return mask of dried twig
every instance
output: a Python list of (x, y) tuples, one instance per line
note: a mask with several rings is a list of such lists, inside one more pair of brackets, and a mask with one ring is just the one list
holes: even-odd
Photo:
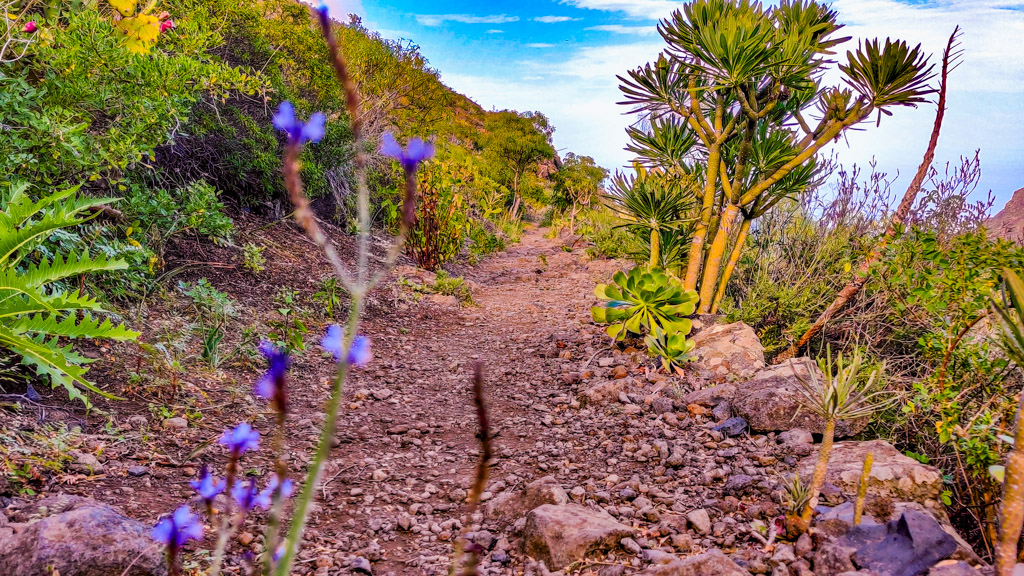
[[(473, 384), (474, 402), (479, 424), (478, 438), (481, 443), (481, 452), (477, 467), (474, 481), (469, 496), (469, 506), (466, 517), (471, 518), (478, 508), (481, 496), (486, 486), (492, 452), (490, 428), (487, 409), (484, 398), (483, 367), (481, 361), (474, 364), (474, 380)], [(455, 576), (458, 572), (464, 550), (469, 552), (469, 558), (460, 576), (474, 576), (478, 574), (477, 570), (479, 547), (476, 543), (465, 547), (465, 537), (460, 537), (456, 542), (451, 567), (448, 574)]]

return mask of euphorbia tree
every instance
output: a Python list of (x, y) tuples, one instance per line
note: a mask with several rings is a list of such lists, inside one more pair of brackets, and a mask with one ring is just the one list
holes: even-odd
[(839, 65), (845, 86), (825, 86), (822, 81), (833, 48), (849, 39), (832, 37), (840, 28), (836, 12), (814, 1), (783, 0), (769, 9), (748, 0), (694, 0), (662, 22), (658, 29), (669, 46), (657, 60), (620, 77), (626, 105), (647, 118), (647, 129), (630, 129), (633, 144), (629, 147), (645, 165), (684, 170), (700, 180), (700, 211), (691, 240), (684, 283), (688, 289), (700, 287), (700, 312), (712, 312), (720, 285), (727, 283), (730, 275), (724, 272), (730, 243), (742, 246), (748, 226), (741, 221), (755, 218), (791, 192), (812, 183), (817, 152), (877, 112), (879, 120), (895, 106), (915, 106), (933, 92), (928, 83), (933, 71), (919, 46), (911, 49), (904, 41), (868, 41), (847, 54), (847, 63)]

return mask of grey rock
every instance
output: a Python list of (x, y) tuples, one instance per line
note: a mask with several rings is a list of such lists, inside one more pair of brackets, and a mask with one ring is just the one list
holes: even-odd
[(63, 576), (99, 576), (118, 575), (127, 570), (127, 576), (165, 576), (167, 572), (161, 551), (154, 546), (150, 536), (151, 526), (126, 517), (114, 508), (86, 498), (56, 496), (37, 501), (13, 516), (28, 521), (21, 523), (12, 523), (13, 534), (0, 539), (0, 574), (27, 576), (49, 576), (57, 571)]
[(350, 567), (353, 573), (359, 574), (372, 575), (372, 569), (370, 561), (363, 557), (358, 556), (351, 559)]
[(523, 516), (531, 510), (545, 504), (561, 505), (570, 501), (568, 495), (558, 483), (554, 476), (545, 476), (528, 484), (520, 491), (505, 490), (488, 501), (484, 509), (485, 517), (495, 520), (499, 526), (503, 526)]
[(606, 512), (595, 510), (574, 504), (557, 505), (545, 504), (533, 510), (527, 515), (523, 533), (523, 554), (542, 561), (553, 569), (558, 570), (585, 557), (592, 552), (615, 548), (623, 539), (632, 537), (633, 530), (618, 522)]
[(137, 466), (132, 466), (127, 469), (127, 474), (134, 477), (140, 477), (149, 474), (149, 470), (146, 466), (136, 465)]
[[(909, 458), (881, 439), (863, 442), (843, 442), (835, 444), (826, 476), (826, 482), (832, 484), (848, 494), (856, 494), (866, 454), (872, 451), (874, 460), (869, 478), (867, 490), (869, 495), (884, 496), (895, 500), (917, 502), (926, 506), (935, 505), (943, 489), (943, 481), (940, 471), (936, 468)], [(798, 466), (798, 473), (805, 478), (811, 478), (817, 457), (813, 455), (802, 460)]]
[(180, 417), (173, 417), (175, 418), (170, 418), (163, 421), (162, 426), (165, 429), (184, 429), (188, 428), (188, 422), (186, 418)]
[(741, 322), (736, 323), (712, 325), (697, 333), (692, 339), (695, 345), (691, 366), (703, 377), (718, 378), (729, 380), (742, 380), (748, 378), (765, 366), (764, 350), (754, 330), (749, 326)]
[(813, 444), (814, 440), (811, 432), (801, 428), (794, 428), (780, 433), (777, 438), (779, 443), (787, 445), (806, 445)]
[(751, 486), (754, 480), (751, 476), (744, 474), (732, 474), (728, 479), (723, 489), (724, 493), (729, 494), (738, 495)]
[(852, 527), (847, 533), (836, 541), (837, 546), (853, 548), (852, 561), (861, 568), (874, 571), (880, 576), (919, 576), (926, 573), (930, 568), (954, 553), (958, 546), (956, 540), (946, 533), (934, 518), (924, 513), (913, 511), (905, 511), (898, 521), (891, 521), (883, 525), (860, 525)]
[(628, 537), (620, 539), (620, 546), (627, 552), (631, 554), (638, 555), (643, 551), (640, 545), (632, 538)]
[(720, 424), (714, 427), (713, 430), (720, 432), (727, 437), (737, 436), (744, 433), (747, 429), (749, 423), (743, 418), (738, 416), (729, 418)]
[(731, 404), (727, 401), (723, 401), (715, 406), (712, 411), (712, 416), (719, 422), (729, 419), (732, 415), (732, 409)]
[(703, 535), (709, 534), (712, 528), (710, 516), (706, 509), (701, 508), (690, 511), (686, 515), (687, 519), (696, 532)]
[(672, 399), (664, 397), (658, 397), (653, 400), (651, 405), (653, 410), (656, 414), (665, 414), (674, 410), (674, 402)]
[[(732, 402), (735, 413), (746, 418), (752, 430), (763, 432), (789, 430), (795, 428), (802, 428), (814, 433), (824, 433), (825, 425), (824, 420), (805, 409), (801, 409), (800, 381), (822, 381), (824, 377), (815, 362), (808, 358), (795, 358), (762, 370), (745, 383), (739, 386)], [(867, 427), (867, 417), (852, 421), (841, 421), (836, 425), (835, 438), (843, 438), (855, 435)]]

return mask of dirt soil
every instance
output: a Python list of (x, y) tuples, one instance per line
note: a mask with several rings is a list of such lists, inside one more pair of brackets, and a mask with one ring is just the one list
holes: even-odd
[[(622, 370), (642, 386), (680, 386), (654, 374), (655, 363), (631, 350), (618, 351), (589, 319), (594, 284), (608, 280), (622, 262), (589, 260), (572, 238), (546, 239), (545, 230), (527, 229), (520, 243), (458, 271), (471, 285), (474, 304), (463, 307), (448, 296), (418, 295), (407, 287), (430, 276), (405, 266), (409, 281), (392, 282), (373, 293), (363, 331), (371, 337), (375, 359), (348, 382), (336, 439), (297, 573), (348, 574), (353, 556), (368, 558), (375, 574), (445, 574), (454, 539), (462, 529), (481, 530), (479, 515), (464, 526), (465, 500), (480, 449), (471, 392), (472, 364), (484, 363), (487, 399), (497, 440), (486, 499), (550, 474), (577, 500), (586, 496), (641, 532), (643, 547), (669, 546), (670, 537), (686, 531), (685, 510), (721, 502), (723, 480), (732, 471), (753, 473), (749, 485), (777, 472), (764, 437), (724, 439), (682, 411), (678, 418), (652, 413), (646, 390), (632, 391), (606, 407), (581, 407), (576, 396), (592, 380), (603, 380)], [(239, 251), (206, 245), (184, 260), (196, 263), (174, 280), (206, 279), (236, 300), (238, 316), (232, 320), (222, 349), (245, 348), (220, 370), (207, 369), (197, 357), (198, 335), (189, 335), (175, 391), (169, 374), (133, 344), (93, 349), (102, 359), (90, 374), (106, 389), (125, 396), (127, 401), (96, 401), (99, 411), (88, 414), (61, 402), (58, 390), (10, 417), (4, 430), (63, 454), (65, 470), (36, 477), (34, 493), (79, 493), (117, 506), (133, 517), (150, 522), (195, 498), (189, 483), (204, 464), (222, 472), (226, 457), (216, 441), (225, 428), (246, 420), (265, 437), (260, 452), (245, 457), (243, 470), (264, 479), (270, 472), (273, 414), (249, 393), (264, 365), (242, 333), (247, 326), (262, 334), (280, 315), (272, 301), (282, 288), (294, 289), (308, 329), (305, 351), (294, 356), (289, 378), (288, 460), (293, 479), (301, 476), (319, 432), (333, 363), (317, 344), (326, 323), (312, 297), (328, 273), (312, 245), (285, 223), (264, 227), (249, 222), (238, 244), (252, 238), (267, 246), (267, 270), (257, 275), (241, 270)], [(150, 343), (178, 329), (188, 335), (197, 314), (187, 299), (171, 287), (166, 295), (151, 297), (139, 322)], [(514, 549), (511, 530), (487, 524), (497, 541), (482, 566), (485, 574), (522, 573), (525, 562)], [(677, 552), (698, 551), (723, 540), (732, 550), (751, 539), (727, 521), (703, 541), (673, 542)], [(230, 571), (246, 552), (260, 552), (260, 527), (250, 522), (248, 533), (231, 546)], [(675, 470), (654, 464), (668, 443), (688, 453), (686, 465)], [(81, 433), (54, 434), (48, 424), (58, 420), (82, 427)], [(736, 497), (728, 496), (721, 510), (747, 509)], [(99, 470), (83, 468), (81, 454), (97, 456)], [(168, 427), (171, 416), (185, 419), (187, 428)], [(640, 494), (651, 504), (643, 511), (632, 501)], [(749, 513), (770, 519), (774, 509)], [(193, 556), (185, 566), (195, 568), (203, 563)]]

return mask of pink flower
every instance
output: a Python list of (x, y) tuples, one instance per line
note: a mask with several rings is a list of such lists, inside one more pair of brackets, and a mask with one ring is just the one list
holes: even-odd
[(25, 24), (22, 30), (24, 33), (28, 33), (30, 34), (35, 32), (39, 29), (35, 21), (30, 21)]
[(162, 21), (169, 19), (171, 15), (168, 11), (163, 11), (159, 14), (158, 19)]
[(175, 28), (175, 23), (169, 19), (162, 22), (160, 26), (160, 32), (163, 33), (171, 29)]

